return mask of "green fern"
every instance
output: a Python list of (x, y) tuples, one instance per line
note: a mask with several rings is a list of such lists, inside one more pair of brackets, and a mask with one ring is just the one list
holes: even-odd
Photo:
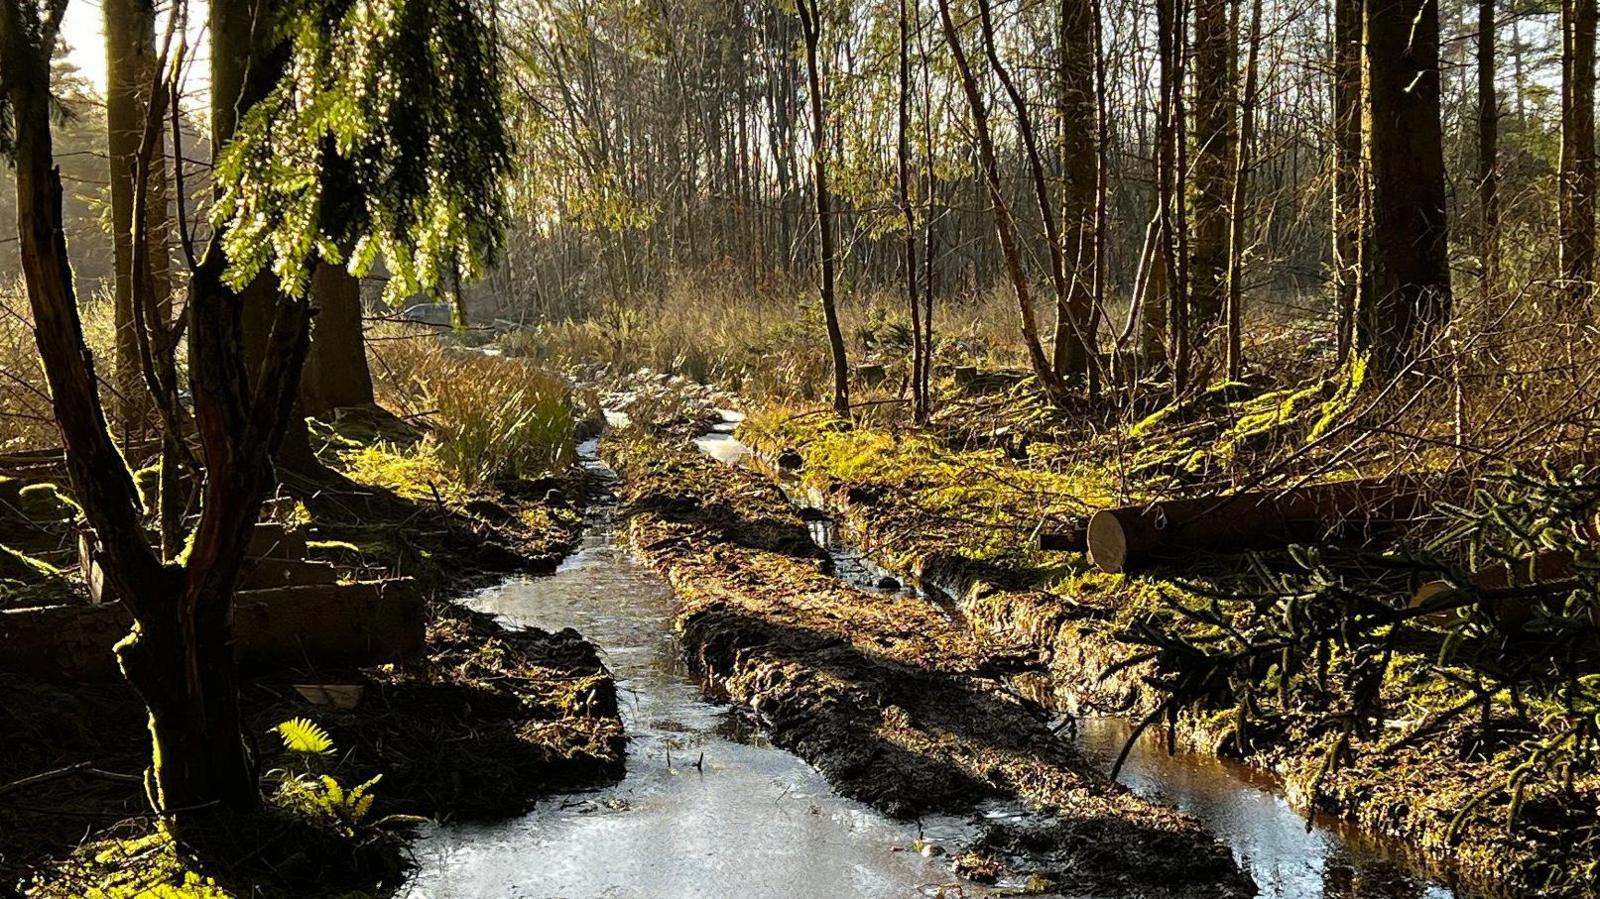
[(321, 727), (308, 719), (296, 718), (281, 723), (275, 727), (287, 751), (307, 755), (327, 755), (332, 753), (334, 745), (330, 735)]

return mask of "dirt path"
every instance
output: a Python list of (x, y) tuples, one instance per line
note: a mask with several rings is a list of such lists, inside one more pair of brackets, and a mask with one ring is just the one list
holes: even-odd
[(1024, 826), (994, 826), (980, 845), (957, 860), (957, 871), (979, 877), (1009, 870), (1036, 873), (1058, 887), (1114, 894), (1209, 896), (1250, 895), (1251, 889), (1224, 848), (1181, 813), (1146, 802), (1090, 769), (1066, 741), (1052, 735), (1045, 715), (1006, 687), (1003, 676), (1015, 660), (986, 654), (963, 625), (921, 598), (859, 591), (833, 577), (801, 520), (773, 485), (758, 476), (659, 443), (633, 442), (608, 446), (607, 459), (621, 475), (633, 543), (672, 582), (683, 604), (676, 625), (693, 662), (716, 690), (759, 717), (775, 742), (816, 764), (842, 792), (896, 816), (972, 810), (987, 801), (1019, 802), (1041, 813)]

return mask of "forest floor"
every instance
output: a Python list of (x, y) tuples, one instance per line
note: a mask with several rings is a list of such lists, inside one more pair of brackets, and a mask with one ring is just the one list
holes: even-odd
[[(982, 644), (1036, 659), (1047, 669), (1063, 709), (1143, 717), (1156, 712), (1164, 698), (1154, 662), (1138, 658), (1150, 648), (1129, 638), (1138, 623), (1207, 607), (1212, 590), (1248, 592), (1295, 565), (1284, 551), (1231, 557), (1202, 554), (1135, 574), (1106, 574), (1093, 569), (1081, 551), (1046, 549), (1041, 537), (1081, 522), (1084, 512), (1140, 496), (1139, 468), (1163, 479), (1192, 478), (1219, 461), (1249, 466), (1243, 450), (1281, 441), (1284, 428), (1303, 441), (1332, 393), (1297, 401), (1280, 393), (1255, 402), (1277, 412), (1242, 425), (1212, 411), (1157, 412), (1144, 422), (1142, 434), (1064, 434), (1041, 423), (1036, 403), (1009, 401), (1004, 380), (950, 401), (942, 426), (911, 430), (889, 415), (865, 416), (849, 429), (804, 408), (772, 404), (754, 409), (738, 433), (770, 475), (828, 512), (849, 541), (886, 568), (950, 598)], [(1531, 787), (1520, 797), (1510, 783), (1525, 757), (1517, 745), (1538, 730), (1537, 716), (1496, 713), (1493, 719), (1451, 715), (1473, 674), (1463, 666), (1442, 676), (1432, 665), (1438, 642), (1395, 650), (1380, 701), (1390, 725), (1372, 739), (1347, 738), (1338, 766), (1326, 769), (1330, 749), (1339, 738), (1324, 707), (1257, 716), (1247, 732), (1238, 727), (1237, 708), (1224, 704), (1184, 713), (1171, 723), (1173, 737), (1196, 748), (1243, 759), (1277, 775), (1294, 803), (1355, 822), (1372, 832), (1398, 838), (1437, 864), (1485, 890), (1513, 895), (1594, 896), (1599, 884), (1592, 846), (1600, 819), (1600, 775), (1578, 771), (1564, 787)], [(1353, 677), (1334, 659), (1330, 679)]]
[[(549, 572), (577, 541), (586, 486), (578, 475), (506, 485), (443, 501), (436, 487), (406, 468), (403, 457), (373, 458), (408, 439), (407, 427), (384, 412), (353, 412), (315, 435), (328, 470), (312, 479), (288, 477), (285, 493), (311, 534), (309, 555), (372, 576), (405, 575), (427, 598), (426, 648), (421, 658), (362, 670), (293, 672), (247, 681), (241, 690), (248, 736), (256, 745), (262, 772), (291, 763), (273, 728), (289, 718), (307, 717), (329, 733), (336, 751), (325, 772), (348, 786), (381, 774), (373, 820), (395, 814), (444, 819), (487, 819), (518, 814), (546, 795), (607, 783), (622, 775), (624, 746), (615, 685), (593, 646), (572, 630), (513, 629), (449, 600), (509, 574)], [(61, 685), (0, 673), (0, 732), (7, 734), (7, 752), (0, 756), (0, 785), (81, 762), (92, 767), (0, 793), (0, 896), (14, 889), (41, 896), (143, 895), (139, 889), (176, 873), (170, 848), (150, 842), (154, 828), (136, 775), (149, 761), (143, 708), (125, 684)], [(334, 859), (317, 853), (289, 822), (259, 836), (273, 851), (251, 852), (248, 858), (185, 855), (181, 866), (236, 895), (299, 896), (392, 890), (403, 874), (397, 842), (375, 859), (362, 859), (351, 842), (334, 841)], [(293, 688), (305, 682), (360, 686), (360, 703), (347, 710), (308, 702)], [(347, 451), (366, 446), (356, 465)]]
[(604, 455), (621, 477), (620, 497), (630, 518), (630, 544), (670, 580), (682, 603), (675, 625), (690, 662), (713, 692), (755, 717), (773, 742), (816, 765), (842, 793), (898, 817), (976, 810), (985, 803), (1020, 803), (1042, 814), (1027, 825), (990, 824), (979, 842), (955, 859), (955, 872), (980, 881), (1007, 875), (1031, 888), (1147, 896), (1242, 896), (1254, 891), (1223, 848), (1190, 818), (1109, 782), (1052, 729), (1048, 715), (1008, 687), (1019, 658), (976, 638), (962, 622), (921, 598), (900, 593), (868, 593), (843, 583), (829, 571), (828, 556), (811, 541), (805, 522), (771, 481), (752, 471), (726, 467), (669, 438), (668, 442), (628, 433), (603, 444)]

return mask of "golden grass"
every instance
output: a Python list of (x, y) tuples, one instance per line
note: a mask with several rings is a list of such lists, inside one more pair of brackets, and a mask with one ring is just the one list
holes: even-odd
[[(47, 384), (34, 339), (31, 313), (23, 284), (19, 280), (0, 284), (0, 453), (57, 446), (60, 442)], [(102, 400), (110, 409), (115, 403), (113, 377), (115, 373), (115, 330), (111, 297), (103, 290), (83, 298), (80, 309), (85, 335), (101, 381)]]
[[(818, 399), (831, 390), (832, 372), (823, 319), (815, 289), (807, 279), (777, 283), (756, 294), (745, 288), (743, 277), (719, 268), (697, 274), (676, 276), (659, 294), (639, 295), (602, 305), (600, 312), (589, 319), (551, 322), (501, 338), (507, 352), (562, 364), (601, 364), (621, 373), (643, 368), (675, 373), (758, 397), (799, 400)], [(997, 290), (962, 299), (936, 311), (939, 344), (946, 362), (968, 361), (1010, 366), (1023, 359), (1010, 334), (1016, 315), (1009, 294)], [(851, 363), (877, 362), (903, 366), (909, 344), (908, 316), (902, 295), (891, 290), (845, 291), (840, 293), (839, 310)]]
[[(491, 355), (451, 345), (437, 337), (431, 329), (391, 325), (378, 330), (370, 340), (376, 396), (382, 405), (423, 418), (433, 427), (422, 444), (405, 451), (368, 447), (346, 458), (365, 476), (392, 487), (401, 482), (456, 491), (469, 490), (503, 480), (535, 477), (569, 467), (575, 459), (573, 411), (566, 382), (557, 374), (532, 360)], [(447, 478), (454, 487), (439, 486)]]

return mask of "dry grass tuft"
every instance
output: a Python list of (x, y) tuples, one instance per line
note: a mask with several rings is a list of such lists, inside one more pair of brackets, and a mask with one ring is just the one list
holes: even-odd
[(536, 477), (565, 469), (574, 462), (574, 420), (567, 384), (559, 375), (529, 359), (492, 355), (455, 346), (426, 329), (390, 324), (369, 335), (377, 397), (382, 405), (426, 420), (433, 428), (421, 445), (410, 451), (425, 469), (435, 462), (467, 490), (506, 480)]

